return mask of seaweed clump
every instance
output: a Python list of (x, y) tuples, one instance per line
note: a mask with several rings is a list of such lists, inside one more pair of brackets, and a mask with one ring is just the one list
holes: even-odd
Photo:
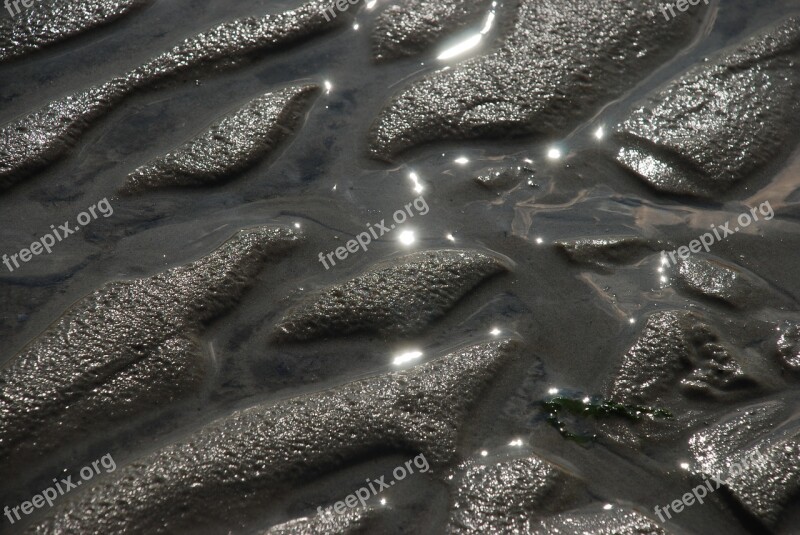
[(547, 422), (558, 430), (563, 437), (581, 444), (589, 443), (597, 438), (597, 434), (587, 434), (571, 431), (561, 416), (566, 412), (574, 416), (596, 420), (615, 418), (622, 418), (632, 422), (637, 422), (645, 418), (673, 418), (672, 414), (664, 409), (635, 405), (627, 405), (609, 401), (597, 396), (580, 398), (564, 396), (558, 396), (542, 401), (542, 405), (547, 414)]

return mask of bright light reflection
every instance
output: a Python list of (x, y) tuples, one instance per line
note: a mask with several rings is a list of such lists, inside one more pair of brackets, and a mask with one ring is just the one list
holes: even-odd
[(535, 241), (536, 241), (537, 244), (541, 245), (544, 241), (541, 237), (537, 237)]
[(483, 35), (487, 34), (491, 29), (494, 22), (495, 16), (494, 8), (497, 6), (497, 2), (492, 2), (492, 9), (487, 16), (484, 26), (480, 33)]
[(446, 60), (460, 55), (471, 49), (477, 47), (481, 42), (483, 35), (479, 33), (472, 36), (458, 44), (446, 50), (439, 55), (436, 59), (442, 60)]
[(685, 462), (681, 463), (680, 464), (680, 468), (682, 468), (684, 470), (688, 470), (689, 468), (689, 464)]
[(665, 276), (661, 276), (660, 278), (660, 282), (662, 283), (666, 283), (668, 282), (668, 278)]
[(559, 148), (553, 147), (548, 150), (547, 157), (550, 159), (556, 160), (561, 158), (562, 156), (562, 152)]
[(407, 246), (412, 244), (417, 240), (413, 231), (406, 230), (401, 233), (399, 237), (399, 240), (402, 244)]
[(490, 332), (491, 335), (496, 336), (500, 335), (502, 331), (499, 329), (495, 327)]
[(371, 0), (367, 3), (366, 8), (368, 10), (372, 10), (375, 6), (377, 2), (377, 0)]
[(404, 353), (397, 356), (393, 359), (392, 364), (396, 366), (399, 366), (420, 358), (424, 354), (420, 351), (413, 351)]
[(628, 320), (630, 324), (634, 324), (636, 322), (635, 318), (629, 318), (629, 320)]
[(436, 59), (446, 60), (460, 55), (478, 46), (485, 35), (491, 31), (495, 18), (495, 9), (498, 2), (493, 2), (491, 11), (488, 14), (483, 27), (479, 32), (469, 37), (457, 44), (443, 51)]
[(464, 157), (460, 157), (456, 159), (455, 158), (454, 162), (460, 165), (464, 165), (468, 163), (469, 163), (470, 160), (468, 158)]
[(331, 91), (333, 86), (329, 80), (325, 80), (324, 82), (324, 86), (326, 91), (326, 94), (330, 94)]
[(520, 438), (513, 440), (509, 443), (509, 446), (522, 446), (523, 444), (523, 443), (522, 439), (518, 439)]
[(555, 395), (558, 394), (559, 390), (558, 388), (550, 388), (549, 390), (549, 394), (551, 395)]
[(424, 189), (417, 174), (417, 173), (412, 171), (408, 174), (410, 179), (414, 184), (414, 191), (417, 193), (421, 193)]
[(450, 233), (449, 232), (446, 236), (446, 237), (449, 241), (453, 241), (454, 243), (455, 239), (454, 236)]
[(611, 510), (613, 507), (613, 505), (611, 504), (605, 504), (603, 507), (604, 510)]
[(386, 505), (387, 501), (385, 498), (381, 498), (380, 502), (381, 504), (382, 505)]
[(301, 224), (299, 223), (295, 223), (294, 225), (297, 229), (301, 228)]
[(483, 450), (480, 452), (481, 456), (486, 457), (488, 455), (488, 451), (487, 450)]
[(590, 404), (591, 401), (589, 397), (587, 396), (582, 400), (584, 404)]
[(353, 26), (353, 29), (357, 31), (358, 30), (359, 30), (360, 25), (357, 23), (356, 22)]
[(594, 135), (596, 139), (601, 140), (604, 138), (605, 134), (604, 128), (605, 127), (601, 126), (595, 131)]

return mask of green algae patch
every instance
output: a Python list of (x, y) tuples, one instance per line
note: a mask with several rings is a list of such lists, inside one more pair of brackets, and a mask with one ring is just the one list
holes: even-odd
[(673, 417), (669, 411), (659, 408), (620, 404), (597, 397), (592, 398), (586, 397), (581, 399), (563, 396), (557, 396), (541, 402), (543, 407), (547, 414), (547, 422), (558, 430), (561, 435), (567, 439), (572, 440), (580, 444), (585, 444), (597, 438), (596, 434), (582, 434), (569, 430), (563, 418), (565, 413), (581, 418), (597, 420), (613, 418), (622, 418), (636, 423), (646, 417), (664, 419)]

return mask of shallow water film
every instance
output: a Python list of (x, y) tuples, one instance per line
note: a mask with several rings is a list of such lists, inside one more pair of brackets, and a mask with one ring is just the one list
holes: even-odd
[(800, 2), (794, 0), (186, 0), (2, 0), (0, 15), (0, 533), (71, 534), (624, 534), (791, 534), (800, 532), (800, 127)]

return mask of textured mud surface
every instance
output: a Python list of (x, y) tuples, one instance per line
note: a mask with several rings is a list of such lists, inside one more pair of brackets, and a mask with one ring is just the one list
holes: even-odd
[(800, 256), (800, 7), (796, 0), (717, 0), (679, 7), (656, 0), (518, 0), (434, 2), (426, 0), (34, 1), (14, 16), (0, 8), (0, 257), (0, 533), (345, 534), (794, 534), (800, 524), (800, 281), (796, 273)]
[(531, 531), (531, 519), (555, 511), (576, 500), (580, 486), (570, 474), (548, 462), (534, 456), (502, 461), (493, 465), (483, 463), (464, 466), (452, 505), (448, 531), (452, 533), (514, 533)]
[(774, 526), (788, 503), (795, 498), (800, 488), (800, 472), (796, 461), (800, 448), (796, 417), (783, 422), (780, 417), (787, 417), (786, 408), (778, 404), (771, 403), (751, 407), (729, 416), (708, 430), (702, 431), (691, 437), (690, 442), (699, 473), (718, 476), (724, 481), (724, 485), (746, 510), (767, 526)]
[[(199, 525), (225, 530), (236, 525), (245, 528), (246, 511), (277, 493), (286, 484), (307, 476), (333, 470), (347, 460), (382, 450), (421, 451), (430, 462), (440, 466), (453, 458), (459, 431), (467, 409), (472, 406), (507, 353), (507, 344), (491, 343), (465, 349), (413, 369), (364, 380), (319, 394), (294, 398), (273, 406), (250, 408), (210, 424), (183, 443), (172, 445), (126, 467), (112, 480), (96, 487), (81, 502), (70, 504), (32, 532), (38, 533), (83, 532), (120, 532), (132, 526), (147, 532), (169, 533)], [(243, 503), (241, 499), (241, 492), (253, 493), (253, 499)], [(237, 514), (233, 524), (226, 514)], [(176, 508), (182, 512), (179, 518), (173, 514)]]
[(285, 340), (305, 340), (326, 336), (339, 336), (363, 332), (375, 332), (410, 335), (419, 332), (441, 317), (465, 295), (486, 278), (507, 269), (500, 260), (476, 251), (441, 250), (417, 254), (395, 260), (391, 267), (375, 268), (369, 272), (345, 283), (325, 290), (318, 296), (308, 298), (309, 303), (300, 305), (283, 319), (276, 328), (278, 337)]
[(260, 97), (250, 102), (240, 110), (211, 127), (207, 132), (175, 150), (139, 168), (129, 175), (122, 189), (123, 193), (130, 194), (146, 190), (174, 186), (190, 186), (213, 185), (232, 174), (243, 170), (268, 154), (284, 138), (291, 134), (302, 116), (310, 96), (317, 91), (316, 85), (286, 89)]
[(379, 157), (390, 157), (423, 142), (519, 134), (552, 134), (564, 130), (596, 110), (611, 97), (632, 86), (650, 70), (688, 44), (698, 29), (702, 17), (694, 13), (677, 19), (671, 24), (660, 24), (656, 1), (605, 2), (601, 0), (523, 0), (514, 30), (498, 51), (492, 54), (437, 73), (414, 84), (397, 96), (375, 123), (371, 135), (373, 152)]
[(558, 241), (554, 244), (564, 252), (569, 259), (577, 263), (595, 267), (600, 269), (607, 270), (617, 265), (632, 264), (656, 252), (671, 248), (667, 244), (636, 237), (609, 237), (607, 238), (589, 238), (567, 241)]
[[(22, 56), (109, 23), (128, 14), (134, 10), (149, 5), (153, 0), (89, 0), (78, 2), (67, 0), (54, 0), (37, 5), (36, 9), (28, 11), (22, 3), (22, 13), (12, 18), (4, 18), (0, 24), (0, 61), (5, 61)], [(16, 13), (13, 5), (9, 13)]]
[(538, 535), (553, 534), (567, 534), (590, 533), (598, 535), (636, 535), (640, 534), (657, 535), (668, 535), (669, 531), (659, 526), (657, 521), (649, 518), (636, 511), (618, 509), (613, 511), (606, 510), (596, 511), (589, 510), (559, 515), (558, 517), (542, 521), (536, 530), (531, 532)]
[(725, 191), (786, 151), (785, 142), (800, 124), (797, 118), (798, 100), (800, 96), (800, 18), (794, 17), (720, 55), (708, 59), (705, 64), (691, 71), (647, 99), (619, 128), (618, 137), (625, 140), (618, 156), (619, 162), (632, 170), (657, 189), (671, 193), (710, 196)]
[(653, 314), (648, 320), (643, 332), (624, 357), (609, 392), (610, 399), (630, 405), (648, 405), (666, 403), (665, 397), (680, 394), (695, 396), (721, 397), (724, 392), (755, 387), (761, 379), (766, 380), (761, 370), (765, 366), (736, 355), (736, 351), (720, 337), (720, 333), (703, 318), (692, 312), (680, 311), (671, 311)]
[(387, 60), (419, 54), (456, 30), (477, 21), (487, 13), (492, 4), (492, 0), (457, 0), (445, 3), (432, 0), (403, 0), (394, 5), (387, 6), (381, 13), (376, 21), (372, 34), (372, 42), (373, 54), (376, 60)]
[(363, 508), (342, 514), (335, 514), (334, 512), (322, 513), (309, 518), (304, 517), (275, 526), (266, 531), (263, 535), (324, 535), (332, 533), (347, 535), (361, 533), (368, 533), (370, 517), (376, 515), (375, 510)]
[(680, 288), (697, 295), (719, 300), (734, 307), (741, 308), (752, 308), (764, 304), (778, 307), (783, 304), (781, 297), (774, 294), (766, 284), (733, 265), (698, 257), (689, 259), (680, 263), (675, 274), (676, 284)]
[(317, 0), (295, 10), (271, 16), (241, 19), (219, 25), (185, 41), (124, 75), (106, 83), (50, 103), (42, 109), (17, 120), (0, 130), (0, 140), (3, 146), (0, 152), (0, 186), (7, 186), (35, 170), (49, 165), (66, 152), (94, 121), (108, 113), (121, 100), (139, 89), (148, 87), (167, 78), (220, 66), (228, 67), (241, 63), (250, 55), (288, 45), (334, 27), (336, 23), (326, 23), (322, 10), (330, 3)]
[(203, 324), (231, 307), (258, 271), (267, 255), (280, 256), (296, 238), (290, 230), (265, 229), (244, 231), (202, 260), (146, 279), (111, 283), (81, 300), (68, 310), (60, 320), (9, 361), (0, 372), (3, 395), (0, 401), (0, 456), (3, 460), (2, 472), (9, 473), (18, 453), (41, 456), (77, 434), (90, 432), (97, 425), (105, 426), (144, 412), (164, 402), (170, 402), (200, 388), (211, 364), (194, 338)]

